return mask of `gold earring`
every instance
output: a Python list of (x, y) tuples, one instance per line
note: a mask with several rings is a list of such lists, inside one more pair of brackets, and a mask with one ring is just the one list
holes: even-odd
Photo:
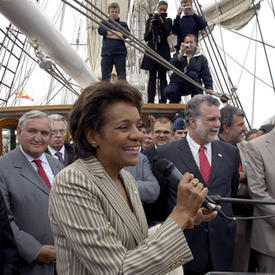
[(92, 141), (91, 143), (92, 147), (97, 148), (97, 145), (95, 141)]

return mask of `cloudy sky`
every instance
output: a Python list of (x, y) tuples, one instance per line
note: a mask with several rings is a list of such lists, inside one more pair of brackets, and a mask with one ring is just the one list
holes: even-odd
[[(213, 33), (213, 36), (218, 46), (226, 52), (221, 51), (225, 61), (228, 71), (233, 83), (238, 89), (237, 91), (241, 102), (250, 122), (253, 120), (254, 122), (252, 126), (258, 127), (267, 119), (275, 114), (275, 110), (274, 106), (275, 100), (275, 93), (272, 87), (271, 79), (268, 68), (266, 58), (264, 53), (263, 46), (259, 43), (252, 42), (248, 39), (244, 38), (229, 31), (216, 27)], [(263, 36), (265, 42), (275, 46), (275, 41), (274, 31), (275, 23), (274, 15), (270, 4), (272, 0), (265, 0), (261, 2), (262, 6), (258, 16)], [(42, 93), (42, 88), (47, 85), (43, 83), (49, 82), (49, 76), (44, 72), (39, 69), (34, 78), (37, 79), (36, 88), (29, 88), (30, 97), (37, 93), (37, 87), (41, 87), (40, 93)], [(259, 30), (256, 38), (256, 20), (254, 17), (248, 25), (238, 32), (247, 36), (251, 36), (260, 40)], [(275, 78), (275, 50), (271, 47), (266, 47), (267, 52), (273, 77)], [(169, 0), (169, 17), (174, 18), (179, 1), (175, 0)], [(200, 3), (203, 8), (211, 2), (215, 0), (199, 0)], [(0, 20), (1, 26), (7, 26), (8, 23), (0, 13)], [(250, 73), (255, 74), (261, 79), (269, 85), (267, 85), (258, 80), (254, 80)], [(233, 61), (234, 58), (239, 64), (244, 65), (249, 72), (243, 71), (240, 65)], [(253, 103), (253, 93), (255, 89), (254, 106)], [(23, 105), (30, 105), (30, 102), (26, 101)], [(48, 10), (51, 10), (51, 4), (48, 4)], [(257, 43), (257, 52), (254, 50)], [(47, 1), (50, 3), (54, 1)], [(73, 17), (67, 16), (72, 19)], [(254, 119), (252, 116), (254, 113)]]

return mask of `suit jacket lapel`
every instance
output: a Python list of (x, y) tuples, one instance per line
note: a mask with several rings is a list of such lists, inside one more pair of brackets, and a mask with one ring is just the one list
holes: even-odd
[(219, 141), (215, 142), (213, 142), (211, 143), (212, 149), (212, 157), (211, 170), (209, 179), (208, 183), (210, 183), (209, 186), (210, 188), (211, 186), (211, 182), (213, 182), (213, 178), (215, 174), (216, 175), (218, 170), (220, 169), (221, 164), (223, 160), (223, 153), (222, 148), (223, 147), (219, 146)]
[(65, 166), (68, 165), (69, 159), (68, 152), (65, 146), (64, 155), (64, 164)]
[[(206, 185), (198, 167), (196, 163), (186, 138), (185, 139), (184, 137), (183, 142), (179, 143), (179, 148), (182, 152), (183, 153), (178, 156), (180, 158), (182, 162), (184, 162), (187, 167), (188, 167), (190, 172), (194, 174), (200, 181)], [(211, 170), (209, 179), (208, 183), (212, 184), (211, 183), (212, 179), (216, 173), (219, 169), (222, 162), (222, 158), (223, 152), (220, 146), (218, 146), (217, 142), (213, 142), (211, 143), (212, 149), (212, 157)]]
[[(99, 177), (99, 180), (94, 182), (102, 192), (113, 208), (125, 223), (129, 229), (132, 233), (137, 242), (138, 243), (144, 239), (144, 234), (148, 234), (146, 232), (142, 232), (141, 227), (136, 217), (129, 207), (116, 186), (109, 176), (105, 171), (102, 165), (94, 158), (90, 160), (85, 162), (86, 169), (90, 172)], [(138, 211), (137, 208), (137, 203), (135, 197), (138, 196), (138, 190), (134, 190), (128, 186), (132, 184), (126, 180), (126, 179), (122, 172), (123, 181), (124, 179), (124, 184), (126, 189), (129, 193), (130, 198), (134, 211)]]
[(38, 188), (45, 193), (49, 194), (49, 190), (41, 178), (23, 154), (20, 149), (21, 148), (17, 148), (15, 152), (16, 157), (14, 162), (14, 166), (16, 169), (20, 169), (20, 174), (28, 180), (34, 185)]
[(146, 222), (143, 222), (147, 219), (146, 218), (144, 214), (143, 207), (141, 201), (140, 202), (139, 192), (136, 185), (132, 185), (134, 184), (128, 180), (126, 180), (130, 177), (124, 175), (126, 171), (122, 170), (121, 173), (121, 175), (123, 179), (126, 191), (130, 199), (133, 209), (135, 216), (139, 225), (138, 227), (142, 230), (144, 236), (147, 236), (148, 231), (148, 227)]
[(182, 153), (181, 152), (178, 156), (183, 163), (188, 167), (189, 172), (194, 174), (199, 180), (205, 184), (200, 172), (200, 171), (196, 163), (190, 148), (186, 138), (185, 139), (184, 137), (183, 142), (179, 143), (179, 149)]
[(64, 166), (61, 162), (57, 161), (59, 162), (55, 161), (55, 160), (50, 154), (46, 153), (46, 156), (50, 166), (55, 177), (57, 173), (64, 168)]

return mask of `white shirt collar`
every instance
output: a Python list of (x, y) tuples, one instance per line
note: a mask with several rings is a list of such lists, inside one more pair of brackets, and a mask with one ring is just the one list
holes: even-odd
[[(200, 167), (199, 158), (199, 150), (201, 145), (199, 144), (191, 138), (189, 134), (187, 134), (186, 139), (191, 151), (196, 163), (198, 167)], [(204, 145), (206, 148), (205, 153), (209, 162), (209, 163), (211, 167), (212, 159), (212, 151), (211, 142), (208, 143)]]
[[(49, 146), (48, 145), (48, 149), (51, 155), (54, 156), (55, 156), (55, 154), (57, 151), (51, 147)], [(64, 158), (65, 150), (65, 146), (63, 145), (61, 149), (58, 151), (62, 153), (63, 158)]]
[[(197, 143), (197, 142), (193, 140), (189, 134), (187, 134), (187, 141), (191, 149), (192, 146), (193, 150), (196, 150), (194, 151), (198, 152), (201, 145)], [(206, 150), (210, 150), (208, 149), (211, 148), (211, 142), (208, 143), (202, 146), (206, 147)]]
[[(34, 158), (27, 154), (23, 149), (21, 145), (19, 147), (24, 156), (25, 156), (30, 163), (32, 163), (32, 162), (34, 159)], [(39, 159), (42, 160), (40, 161), (45, 163), (48, 164), (48, 163), (45, 153), (41, 153), (43, 154), (38, 158), (35, 159)]]

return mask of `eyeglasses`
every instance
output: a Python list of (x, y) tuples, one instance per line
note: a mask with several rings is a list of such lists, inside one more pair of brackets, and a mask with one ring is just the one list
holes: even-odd
[(66, 135), (66, 131), (64, 130), (53, 130), (52, 133), (52, 135), (58, 135), (58, 134), (62, 135)]

